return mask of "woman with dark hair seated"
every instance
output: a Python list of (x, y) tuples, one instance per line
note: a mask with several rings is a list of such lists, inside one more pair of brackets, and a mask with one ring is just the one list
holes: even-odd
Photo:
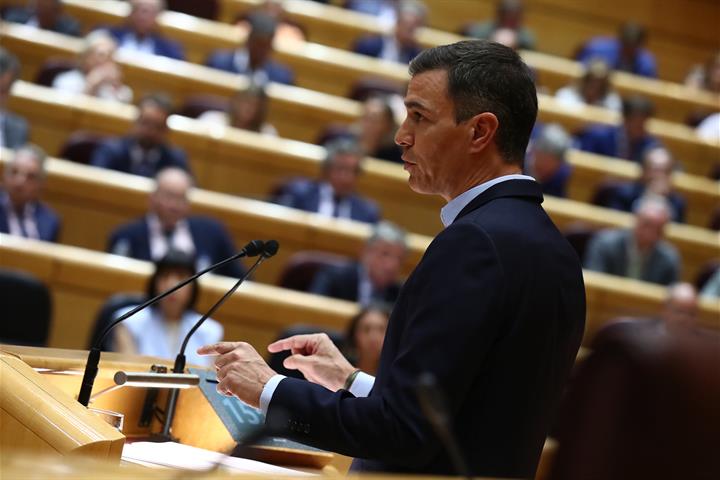
[(371, 303), (351, 319), (346, 333), (345, 354), (352, 364), (366, 373), (374, 375), (379, 365), (379, 360), (391, 311), (391, 306), (384, 303)]
[[(148, 355), (171, 359), (175, 358), (187, 333), (199, 319), (201, 315), (194, 310), (199, 291), (199, 286), (196, 280), (163, 299), (151, 307), (139, 312), (116, 327), (115, 332), (115, 350), (124, 353)], [(195, 273), (195, 257), (179, 250), (171, 250), (155, 264), (155, 271), (147, 283), (147, 296), (150, 298), (170, 288)], [(196, 349), (203, 345), (220, 341), (223, 336), (223, 327), (217, 322), (208, 318), (189, 340), (186, 350), (187, 362), (191, 364), (207, 365), (213, 361), (212, 357), (202, 357), (196, 354)], [(116, 318), (134, 307), (130, 306), (119, 310), (115, 313)]]

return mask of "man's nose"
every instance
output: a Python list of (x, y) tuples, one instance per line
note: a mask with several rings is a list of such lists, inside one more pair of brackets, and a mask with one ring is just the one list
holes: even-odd
[(407, 118), (400, 126), (397, 131), (394, 140), (396, 144), (402, 147), (408, 147), (412, 145), (412, 136), (407, 125)]

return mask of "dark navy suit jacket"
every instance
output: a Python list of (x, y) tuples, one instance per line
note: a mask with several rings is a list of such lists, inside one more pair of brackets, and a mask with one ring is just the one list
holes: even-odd
[[(587, 63), (595, 59), (599, 58), (603, 60), (613, 69), (621, 69), (620, 60), (621, 45), (617, 39), (605, 37), (597, 37), (590, 40), (581, 50), (577, 58), (581, 62)], [(629, 66), (628, 72), (643, 76), (657, 78), (657, 69), (654, 55), (644, 48), (641, 48), (634, 59), (633, 64)]]
[[(354, 52), (364, 55), (379, 58), (384, 48), (386, 40), (384, 36), (367, 36), (359, 39), (355, 44), (353, 48)], [(408, 63), (422, 51), (422, 47), (416, 45), (409, 48), (402, 48), (399, 55), (400, 57), (399, 62)]]
[[(198, 260), (204, 259), (206, 264), (203, 268), (233, 255), (237, 252), (230, 236), (221, 224), (213, 219), (200, 216), (194, 216), (187, 219), (190, 231), (196, 251), (195, 255)], [(142, 260), (152, 260), (150, 246), (150, 235), (147, 219), (145, 217), (119, 227), (112, 233), (108, 243), (107, 251)], [(245, 271), (239, 261), (234, 261), (216, 270), (218, 274), (239, 278)]]
[[(250, 74), (248, 70), (242, 71), (237, 68), (235, 61), (235, 50), (220, 50), (212, 53), (206, 63), (207, 66), (233, 73), (244, 74)], [(269, 81), (274, 82), (292, 85), (294, 84), (294, 76), (291, 70), (282, 64), (269, 60), (263, 65), (262, 69), (268, 77)]]
[(11, 149), (19, 148), (27, 143), (29, 132), (28, 123), (24, 118), (6, 111), (0, 113), (5, 116), (2, 122), (4, 147)]
[[(359, 263), (353, 262), (346, 265), (340, 266), (329, 266), (319, 271), (316, 275), (310, 287), (310, 292), (317, 294), (350, 301), (355, 302), (359, 300), (359, 291), (360, 271), (361, 267)], [(395, 284), (374, 295), (373, 300), (381, 301), (392, 304), (396, 301), (401, 287), (401, 284)]]
[(121, 137), (123, 138), (111, 139), (106, 141), (96, 149), (89, 164), (100, 167), (148, 177), (154, 177), (157, 172), (167, 167), (178, 167), (188, 171), (190, 170), (185, 153), (178, 148), (167, 145), (158, 146), (160, 154), (157, 162), (153, 165), (143, 165), (139, 167), (133, 166), (131, 154), (131, 149), (136, 144), (136, 140), (131, 137)]
[[(634, 208), (636, 201), (644, 195), (645, 191), (645, 186), (640, 182), (630, 182), (620, 184), (611, 192), (607, 201), (603, 206), (623, 211), (632, 212)], [(684, 223), (685, 219), (686, 203), (685, 199), (676, 193), (670, 193), (667, 199), (672, 208), (672, 221)]]
[[(151, 36), (154, 46), (154, 54), (179, 60), (183, 60), (185, 59), (183, 50), (180, 44), (156, 34)], [(128, 27), (116, 27), (114, 28), (109, 28), (108, 31), (120, 45), (122, 43), (124, 36), (133, 34)]]
[[(59, 236), (61, 225), (60, 219), (55, 212), (43, 203), (35, 203), (35, 220), (38, 230), (39, 235), (41, 240), (53, 242), (57, 242)], [(9, 225), (3, 198), (5, 194), (0, 191), (0, 233), (9, 233)]]
[[(298, 179), (290, 182), (284, 186), (281, 193), (276, 197), (274, 201), (282, 205), (311, 212), (319, 212), (321, 182), (302, 179)], [(378, 207), (374, 202), (359, 195), (355, 194), (349, 197), (350, 207), (350, 219), (368, 223), (377, 223), (380, 219), (380, 211)]]
[(660, 142), (654, 137), (647, 135), (631, 145), (624, 152), (622, 147), (624, 134), (624, 130), (623, 126), (595, 125), (589, 127), (578, 135), (577, 140), (579, 149), (602, 155), (627, 159), (640, 163), (645, 152), (651, 148), (660, 145)]
[[(66, 35), (74, 36), (76, 37), (81, 35), (81, 30), (79, 22), (70, 16), (64, 14), (59, 16), (55, 24), (51, 29), (52, 31)], [(4, 19), (9, 22), (26, 24), (35, 16), (35, 12), (31, 9), (25, 8), (10, 8), (4, 16)]]
[(455, 473), (450, 460), (422, 412), (416, 397), (417, 378), (424, 372), (433, 373), (448, 399), (449, 420), (473, 475), (532, 478), (562, 390), (571, 369), (584, 331), (585, 297), (582, 270), (577, 255), (541, 207), (542, 193), (537, 183), (525, 180), (512, 180), (495, 185), (474, 199), (431, 243), (420, 262), (405, 284), (390, 318), (377, 377), (369, 398), (356, 398), (344, 389), (334, 392), (302, 380), (287, 378), (280, 381), (270, 403), (266, 420), (291, 439), (358, 458), (354, 468), (365, 471), (383, 471), (449, 475)]

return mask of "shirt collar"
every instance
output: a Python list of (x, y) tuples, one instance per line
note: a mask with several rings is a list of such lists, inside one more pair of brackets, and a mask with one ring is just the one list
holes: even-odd
[(455, 219), (458, 215), (471, 201), (494, 185), (510, 180), (525, 180), (536, 181), (533, 177), (521, 174), (512, 174), (495, 178), (471, 188), (453, 199), (442, 208), (440, 214), (444, 227), (448, 227)]

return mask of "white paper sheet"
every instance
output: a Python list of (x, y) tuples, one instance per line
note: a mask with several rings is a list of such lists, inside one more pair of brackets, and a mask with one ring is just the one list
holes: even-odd
[(248, 459), (231, 457), (215, 452), (173, 442), (156, 443), (152, 442), (134, 442), (124, 444), (122, 460), (128, 462), (156, 468), (173, 468), (194, 470), (199, 471), (211, 469), (220, 460), (221, 469), (236, 473), (254, 473), (293, 476), (316, 476), (312, 474)]

